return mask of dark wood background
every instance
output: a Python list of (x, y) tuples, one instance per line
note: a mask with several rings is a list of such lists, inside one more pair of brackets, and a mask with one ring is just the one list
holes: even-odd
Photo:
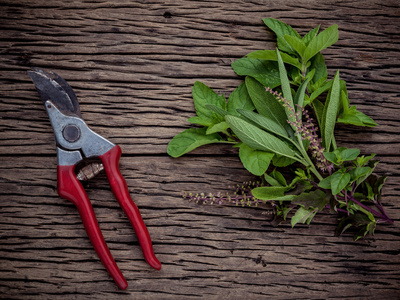
[[(397, 0), (373, 1), (321, 1), (72, 1), (0, 0), (0, 169), (0, 299), (179, 299), (192, 298), (253, 299), (270, 297), (276, 299), (321, 298), (400, 299), (400, 244), (399, 223), (400, 143), (399, 139), (400, 95), (400, 5)], [(261, 22), (264, 17), (278, 18), (290, 24), (302, 34), (321, 23), (323, 29), (337, 22), (341, 39), (324, 53), (331, 76), (337, 68), (348, 83), (351, 102), (381, 125), (375, 128), (337, 127), (337, 140), (340, 145), (360, 148), (363, 154), (376, 153), (380, 161), (377, 173), (390, 175), (384, 190), (383, 200), (389, 216), (397, 222), (393, 225), (379, 225), (374, 236), (354, 243), (351, 233), (335, 238), (336, 218), (328, 213), (317, 216), (311, 225), (271, 227), (264, 209), (223, 206), (201, 206), (182, 200), (183, 191), (203, 192), (230, 191), (233, 184), (255, 179), (242, 168), (235, 149), (222, 145), (205, 147), (176, 160), (166, 156), (167, 144), (172, 137), (191, 125), (185, 120), (195, 113), (190, 90), (197, 79), (227, 96), (242, 80), (230, 69), (231, 62), (254, 50), (275, 48), (275, 37)], [(156, 254), (164, 265), (160, 272), (151, 269), (144, 261), (133, 230), (110, 191), (104, 175), (89, 183), (87, 190), (106, 240), (129, 285), (127, 291), (120, 291), (102, 266), (87, 237), (76, 209), (56, 194), (56, 156), (52, 130), (48, 118), (36, 91), (25, 71), (34, 66), (56, 71), (71, 84), (80, 100), (82, 115), (91, 128), (122, 147), (121, 170), (151, 234)]]

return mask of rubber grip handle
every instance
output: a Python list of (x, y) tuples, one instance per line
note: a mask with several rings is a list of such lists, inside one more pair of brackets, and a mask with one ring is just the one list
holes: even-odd
[(120, 147), (117, 145), (99, 157), (102, 160), (106, 174), (110, 183), (111, 189), (134, 229), (143, 252), (144, 257), (148, 264), (155, 269), (160, 270), (161, 268), (161, 264), (155, 256), (150, 236), (139, 211), (136, 205), (133, 201), (129, 193), (125, 179), (121, 175), (119, 167), (119, 161), (122, 152)]
[(74, 170), (75, 166), (61, 166), (59, 165), (57, 169), (58, 177), (58, 192), (61, 197), (70, 201), (75, 204), (79, 212), (88, 236), (101, 261), (118, 286), (123, 290), (127, 288), (128, 284), (121, 272), (112, 256), (99, 227), (93, 208), (85, 191), (82, 185), (76, 177)]

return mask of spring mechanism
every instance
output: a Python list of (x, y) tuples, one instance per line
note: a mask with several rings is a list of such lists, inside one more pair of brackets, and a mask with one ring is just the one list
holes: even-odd
[(103, 164), (99, 163), (92, 163), (84, 167), (79, 171), (77, 175), (77, 179), (81, 181), (86, 181), (93, 178), (101, 172), (104, 168)]

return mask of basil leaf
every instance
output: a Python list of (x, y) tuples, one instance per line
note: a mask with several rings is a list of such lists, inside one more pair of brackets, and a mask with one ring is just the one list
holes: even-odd
[(315, 70), (315, 73), (313, 78), (310, 82), (315, 83), (322, 79), (326, 80), (328, 76), (327, 67), (323, 56), (321, 53), (317, 53), (311, 60), (311, 64), (309, 68), (311, 70)]
[(317, 25), (319, 26), (315, 28), (308, 32), (302, 39), (305, 45), (307, 46), (315, 37), (317, 35), (320, 28), (320, 25)]
[(338, 30), (338, 26), (339, 25), (335, 24), (326, 29), (314, 38), (308, 45), (304, 52), (304, 54), (303, 61), (307, 61), (310, 59), (319, 52), (337, 42), (338, 40), (339, 35)]
[(322, 136), (325, 149), (329, 152), (334, 134), (334, 127), (335, 127), (338, 110), (340, 97), (340, 90), (339, 71), (337, 71), (333, 81), (332, 87), (324, 108), (322, 119), (323, 128), (322, 131)]
[(168, 144), (167, 152), (170, 156), (174, 157), (178, 157), (193, 150), (198, 147), (204, 145), (213, 143), (222, 142), (223, 140), (221, 136), (215, 133), (208, 135), (206, 133), (206, 128), (189, 128), (175, 136)]
[(293, 49), (287, 42), (284, 38), (285, 35), (289, 35), (294, 36), (300, 38), (300, 35), (289, 25), (281, 21), (271, 18), (265, 18), (267, 19), (263, 19), (263, 21), (267, 27), (268, 27), (276, 34), (278, 42), (278, 47), (283, 51), (289, 53), (294, 53)]
[(256, 124), (263, 129), (268, 131), (279, 136), (288, 140), (293, 143), (293, 142), (289, 137), (287, 132), (284, 127), (281, 126), (281, 124), (277, 124), (276, 121), (264, 116), (251, 111), (242, 110), (238, 110), (239, 113), (247, 119), (252, 122)]
[(253, 59), (245, 57), (237, 60), (232, 63), (232, 67), (236, 74), (243, 76), (251, 76), (257, 80), (264, 85), (273, 88), (279, 85), (280, 83), (279, 71), (276, 62), (258, 59)]
[(351, 106), (351, 107), (344, 111), (343, 113), (337, 120), (338, 123), (348, 124), (358, 126), (362, 126), (373, 127), (378, 125), (378, 124), (374, 122), (374, 120), (356, 109), (356, 106)]
[(300, 57), (303, 58), (304, 52), (306, 48), (306, 46), (302, 40), (298, 37), (289, 35), (285, 35), (284, 38), (287, 43), (288, 44), (289, 44), (291, 48), (295, 50)]
[[(278, 186), (271, 186), (265, 187), (266, 186), (262, 187), (255, 188), (251, 191), (253, 196), (258, 199), (267, 201), (270, 200), (275, 200), (279, 199), (284, 196), (284, 194), (288, 189), (288, 187)], [(289, 195), (291, 199), (295, 195)]]
[(187, 120), (190, 122), (195, 123), (206, 126), (210, 126), (216, 122), (215, 119), (206, 106), (207, 104), (211, 104), (221, 108), (225, 110), (226, 104), (225, 96), (221, 96), (216, 93), (210, 88), (201, 82), (197, 81), (193, 87), (193, 98), (196, 111), (198, 117), (194, 117)]
[(265, 87), (251, 77), (246, 77), (245, 82), (248, 92), (253, 103), (259, 114), (264, 116), (278, 124), (282, 127), (285, 128), (287, 124), (286, 117), (286, 113), (281, 103), (279, 103), (275, 96), (265, 90)]
[(317, 211), (317, 209), (306, 209), (302, 207), (299, 207), (295, 214), (291, 219), (291, 226), (294, 227), (297, 223), (302, 222), (300, 223), (305, 223), (309, 218), (314, 216)]
[[(257, 50), (246, 55), (247, 58), (259, 59), (266, 60), (277, 61), (277, 55), (275, 50)], [(297, 58), (296, 58), (285, 53), (281, 53), (282, 60), (286, 63), (291, 65), (301, 70), (302, 69), (302, 65)]]
[(343, 149), (340, 153), (340, 157), (342, 161), (351, 161), (356, 159), (360, 153), (360, 150), (355, 148), (345, 148), (347, 149)]
[(272, 160), (273, 165), (276, 167), (286, 167), (292, 164), (296, 161), (298, 160), (290, 158), (280, 155), (275, 155)]
[(251, 173), (257, 176), (260, 176), (264, 174), (268, 168), (274, 153), (267, 152), (253, 149), (246, 145), (242, 143), (239, 148), (239, 157), (244, 167)]
[(248, 93), (245, 83), (242, 83), (230, 94), (227, 105), (227, 110), (229, 114), (239, 116), (237, 109), (244, 109), (252, 111), (255, 108), (253, 103)]
[(226, 132), (226, 131), (229, 127), (229, 125), (224, 121), (221, 122), (216, 124), (215, 124), (207, 128), (206, 133), (207, 135), (212, 134), (218, 132)]
[(323, 210), (326, 204), (328, 203), (329, 199), (326, 194), (322, 191), (318, 189), (317, 190), (309, 192), (304, 192), (297, 196), (295, 198), (292, 202), (294, 204), (300, 205), (304, 206), (305, 209), (313, 208), (317, 208), (319, 210)]
[(218, 106), (210, 104), (207, 104), (206, 107), (208, 109), (213, 112), (214, 112), (218, 115), (222, 117), (226, 117), (224, 116), (230, 114), (225, 110)]
[(291, 149), (287, 144), (278, 138), (271, 134), (245, 121), (238, 117), (228, 115), (225, 117), (226, 121), (230, 126), (234, 133), (238, 136), (241, 141), (245, 143), (250, 147), (254, 149), (259, 150), (276, 153), (299, 161), (299, 159), (296, 155), (296, 152)]
[[(279, 74), (280, 76), (281, 86), (284, 98), (286, 99), (289, 106), (293, 108), (293, 99), (292, 97), (290, 85), (286, 70), (278, 49), (276, 49), (278, 60)], [(295, 116), (294, 116), (292, 110), (291, 112), (290, 108), (286, 107), (285, 109), (287, 117), (288, 120), (292, 122), (296, 122)]]
[(350, 181), (351, 177), (349, 173), (344, 173), (340, 170), (331, 175), (331, 185), (332, 195), (335, 195), (341, 192), (347, 185)]
[(299, 119), (303, 118), (302, 117), (302, 109), (300, 109), (304, 107), (304, 99), (307, 86), (309, 82), (309, 78), (306, 79), (306, 80), (302, 82), (297, 91), (294, 98), (294, 103), (296, 110), (299, 114)]

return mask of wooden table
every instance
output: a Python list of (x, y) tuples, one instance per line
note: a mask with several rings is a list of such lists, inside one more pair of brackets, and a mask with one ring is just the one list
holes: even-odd
[[(187, 299), (192, 298), (219, 299), (288, 299), (311, 298), (400, 299), (399, 217), (400, 151), (399, 131), (400, 103), (400, 6), (398, 0), (374, 1), (200, 1), (48, 1), (0, 0), (0, 81), (0, 159), (0, 299)], [(264, 209), (223, 206), (200, 206), (182, 199), (182, 191), (205, 192), (230, 191), (232, 185), (256, 179), (243, 169), (235, 149), (221, 145), (205, 147), (176, 160), (166, 155), (166, 147), (172, 137), (191, 125), (185, 120), (195, 114), (190, 90), (197, 79), (227, 96), (242, 80), (231, 70), (230, 63), (255, 49), (275, 49), (275, 37), (261, 22), (264, 17), (274, 17), (289, 23), (302, 34), (320, 24), (325, 28), (337, 22), (340, 32), (340, 41), (324, 52), (331, 77), (337, 68), (348, 84), (351, 101), (358, 109), (374, 118), (381, 126), (374, 128), (341, 126), (336, 130), (338, 143), (343, 146), (360, 148), (363, 154), (376, 153), (380, 161), (376, 173), (390, 175), (384, 190), (383, 203), (396, 224), (378, 226), (375, 236), (354, 243), (350, 233), (335, 238), (336, 217), (327, 213), (318, 215), (310, 225), (271, 227)], [(155, 252), (164, 265), (160, 272), (151, 269), (144, 261), (133, 230), (110, 191), (104, 174), (86, 186), (106, 240), (130, 286), (125, 292), (118, 289), (101, 264), (87, 237), (76, 209), (56, 194), (56, 156), (52, 130), (44, 108), (26, 71), (34, 66), (56, 71), (72, 85), (80, 101), (82, 114), (91, 128), (122, 147), (121, 169), (152, 236)]]

